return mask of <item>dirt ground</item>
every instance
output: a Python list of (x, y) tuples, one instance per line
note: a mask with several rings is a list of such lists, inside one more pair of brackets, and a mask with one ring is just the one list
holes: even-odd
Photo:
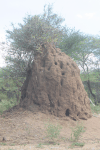
[[(17, 108), (12, 111), (12, 110), (1, 115), (0, 118), (0, 150), (40, 150), (38, 149), (49, 150), (53, 149), (56, 150), (60, 149), (63, 150), (67, 150), (71, 143), (68, 139), (70, 138), (72, 131), (70, 127), (74, 128), (77, 124), (77, 122), (68, 118), (69, 117), (63, 118), (59, 118), (51, 115), (47, 113), (48, 114), (41, 113), (40, 111), (36, 111), (36, 107), (30, 107), (30, 110), (26, 110), (22, 108)], [(78, 122), (83, 122), (83, 124), (86, 130), (86, 132), (82, 133), (82, 136), (79, 141), (81, 142), (85, 142), (85, 145), (82, 147), (76, 147), (72, 149), (78, 150), (82, 149), (83, 150), (100, 150), (100, 119), (99, 115), (97, 115), (93, 114), (93, 117), (87, 120), (81, 120)], [(45, 131), (45, 125), (48, 121), (48, 118), (52, 124), (56, 125), (58, 124), (62, 126), (62, 128), (59, 136), (57, 140), (56, 141), (56, 145), (53, 145), (50, 141), (46, 136)]]

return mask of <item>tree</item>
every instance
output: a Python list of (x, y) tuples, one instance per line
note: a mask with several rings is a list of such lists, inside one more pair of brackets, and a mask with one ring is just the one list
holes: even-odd
[(64, 37), (62, 37), (62, 40), (59, 45), (60, 49), (66, 53), (68, 55), (75, 61), (76, 61), (76, 62), (81, 69), (82, 72), (85, 78), (85, 82), (84, 83), (86, 82), (85, 86), (88, 90), (89, 92), (87, 93), (91, 93), (91, 94), (95, 101), (95, 104), (97, 104), (98, 98), (97, 98), (99, 94), (95, 94), (97, 93), (99, 92), (94, 93), (92, 89), (93, 89), (93, 86), (91, 86), (92, 79), (91, 81), (90, 76), (91, 72), (96, 66), (96, 60), (97, 59), (93, 60), (93, 56), (95, 56), (99, 58), (100, 55), (98, 54), (100, 51), (99, 52), (100, 48), (100, 45), (99, 47), (100, 40), (96, 37), (91, 36), (87, 35), (85, 35), (82, 33), (78, 31), (73, 30), (69, 30), (69, 33), (64, 35)]
[(22, 84), (27, 77), (28, 80), (28, 76), (32, 68), (33, 59), (34, 61), (39, 53), (42, 53), (40, 49), (43, 44), (47, 42), (54, 44), (57, 44), (60, 40), (62, 37), (64, 30), (64, 29), (65, 28), (61, 27), (61, 23), (65, 20), (53, 12), (52, 11), (52, 6), (50, 5), (44, 7), (44, 13), (41, 15), (37, 15), (33, 16), (27, 15), (23, 20), (23, 24), (19, 23), (18, 25), (20, 26), (16, 27), (12, 22), (12, 30), (7, 30), (7, 43), (4, 45), (7, 45), (6, 49), (5, 46), (1, 49), (4, 51), (5, 51), (6, 57), (5, 55), (5, 60), (7, 64), (7, 67), (3, 68), (3, 76), (9, 80), (13, 80), (19, 92), (20, 90), (20, 84), (22, 87)]
[[(44, 11), (42, 15), (36, 15), (32, 16), (28, 15), (23, 19), (23, 24), (19, 23), (19, 27), (15, 27), (15, 26), (12, 22), (12, 30), (7, 30), (7, 43), (2, 45), (2, 50), (5, 51), (6, 57), (5, 55), (5, 60), (7, 64), (7, 68), (3, 68), (4, 72), (9, 72), (9, 78), (11, 78), (15, 81), (19, 80), (19, 82), (23, 82), (23, 78), (25, 80), (26, 77), (29, 71), (32, 67), (32, 63), (38, 53), (41, 53), (40, 49), (43, 43), (49, 42), (56, 45), (61, 38), (62, 37), (64, 28), (60, 26), (64, 19), (52, 12), (52, 5), (44, 6)], [(7, 45), (6, 47), (5, 49), (5, 45)]]
[(44, 12), (42, 15), (38, 15), (32, 16), (28, 15), (28, 16), (24, 18), (24, 24), (19, 23), (19, 28), (16, 28), (12, 23), (13, 30), (7, 30), (7, 37), (10, 43), (10, 49), (6, 51), (9, 55), (6, 58), (6, 59), (9, 63), (10, 66), (13, 65), (15, 69), (20, 68), (17, 70), (22, 70), (26, 72), (27, 69), (31, 68), (32, 63), (35, 58), (36, 54), (40, 52), (40, 48), (42, 44), (46, 42), (57, 43), (58, 39), (59, 41), (62, 34), (63, 30), (61, 27), (61, 23), (62, 23), (64, 19), (55, 14), (52, 13), (52, 9), (51, 5), (48, 5), (47, 10), (45, 6), (44, 8)]
[(23, 83), (23, 79), (22, 78), (16, 79), (17, 78), (13, 79), (15, 78), (12, 79), (11, 73), (8, 68), (3, 67), (3, 68), (0, 69), (0, 99), (5, 100), (9, 100), (9, 101), (13, 99), (13, 100), (17, 100), (17, 104), (19, 102), (20, 96), (21, 87)]
[(78, 55), (79, 50), (80, 50), (78, 46), (80, 42), (82, 42), (85, 38), (86, 40), (86, 36), (85, 36), (79, 31), (74, 30), (76, 29), (68, 29), (66, 30), (65, 28), (64, 34), (60, 43), (59, 44), (59, 48), (64, 52), (71, 57), (75, 59), (75, 57), (74, 53), (77, 53)]
[[(96, 82), (98, 82), (97, 79), (98, 61), (97, 57), (96, 56), (94, 60), (93, 57), (97, 55), (94, 54), (97, 53), (97, 49), (99, 49), (99, 47), (97, 43), (95, 43), (96, 38), (92, 37), (88, 37), (86, 40), (80, 43), (82, 51), (81, 52), (78, 56), (78, 60), (77, 58), (78, 63), (81, 67), (83, 71), (82, 72), (83, 77), (84, 75), (83, 83), (87, 88), (89, 92), (87, 93), (90, 93), (92, 96), (95, 102), (96, 105), (99, 101), (98, 95), (99, 95), (96, 89), (96, 92), (95, 89), (99, 88)], [(95, 69), (95, 73), (93, 75), (93, 73)], [(94, 82), (95, 88), (93, 85)], [(92, 74), (92, 79), (91, 77)], [(94, 79), (95, 76), (95, 81)]]

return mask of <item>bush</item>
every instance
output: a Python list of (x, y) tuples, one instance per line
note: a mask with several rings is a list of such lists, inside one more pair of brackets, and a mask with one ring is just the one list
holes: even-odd
[(79, 136), (80, 137), (82, 132), (85, 132), (84, 127), (82, 125), (76, 124), (78, 125), (74, 128), (75, 129), (71, 128), (72, 130), (71, 137), (71, 141), (74, 141), (75, 142), (79, 140)]
[(60, 129), (61, 129), (63, 128), (59, 125), (56, 126), (50, 123), (46, 124), (45, 123), (47, 137), (51, 139), (52, 140), (54, 140), (54, 138), (57, 138), (60, 133)]

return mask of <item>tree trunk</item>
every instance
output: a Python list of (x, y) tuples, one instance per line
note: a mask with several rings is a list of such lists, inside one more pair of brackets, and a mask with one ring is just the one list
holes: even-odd
[(26, 92), (28, 85), (31, 75), (31, 69), (30, 67), (27, 71), (27, 73), (26, 80), (25, 80), (23, 85), (21, 89), (21, 95), (20, 104), (26, 96)]
[(95, 105), (97, 105), (96, 96), (92, 91), (89, 79), (88, 78), (87, 85), (88, 87), (90, 92), (94, 99)]

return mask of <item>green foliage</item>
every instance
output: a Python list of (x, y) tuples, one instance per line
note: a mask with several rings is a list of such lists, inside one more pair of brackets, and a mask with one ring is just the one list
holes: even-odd
[(95, 52), (95, 47), (94, 47), (92, 42), (93, 40), (93, 38), (88, 36), (84, 36), (83, 35), (84, 39), (80, 41), (77, 45), (76, 49), (72, 56), (77, 63), (79, 65), (80, 65), (84, 72), (87, 72), (87, 67), (90, 68), (87, 66), (93, 64), (93, 60), (92, 60), (89, 58), (92, 53), (93, 55), (94, 50)]
[(92, 112), (92, 113), (96, 113), (99, 114), (100, 112), (100, 105), (96, 105), (94, 106), (91, 104), (90, 104)]
[(62, 127), (58, 125), (56, 126), (52, 124), (49, 122), (47, 123), (49, 124), (45, 124), (46, 131), (47, 137), (48, 137), (52, 140), (54, 140), (54, 138), (57, 138), (60, 133), (60, 129), (62, 129)]
[[(23, 19), (23, 23), (19, 23), (17, 27), (12, 23), (12, 29), (10, 30), (6, 30), (7, 36), (7, 48), (3, 49), (3, 51), (5, 50), (5, 59), (7, 66), (3, 72), (3, 74), (9, 78), (14, 81), (15, 84), (17, 84), (16, 80), (20, 86), (24, 81), (27, 75), (27, 73), (32, 67), (32, 65), (33, 61), (38, 53), (42, 53), (41, 51), (41, 47), (44, 43), (48, 42), (53, 44), (57, 44), (61, 40), (63, 35), (64, 29), (61, 25), (64, 20), (63, 18), (52, 12), (52, 5), (47, 5), (49, 6), (44, 6), (44, 10), (43, 14), (39, 15), (33, 15), (35, 16), (28, 15)], [(18, 84), (17, 88), (19, 86)]]
[(92, 71), (88, 74), (81, 73), (80, 75), (81, 79), (83, 82), (88, 80), (88, 77), (90, 81), (94, 82), (98, 82), (99, 72), (95, 70), (96, 71)]
[[(7, 68), (8, 67), (2, 68), (1, 71), (3, 73), (0, 73), (0, 88), (3, 87), (7, 90), (12, 90), (13, 87), (13, 90), (17, 90), (16, 83), (17, 82), (18, 84), (18, 78), (15, 77), (15, 81), (13, 80), (12, 79), (12, 75), (9, 73), (11, 73)], [(21, 86), (21, 83), (19, 83), (19, 86)]]
[(42, 144), (43, 145), (44, 144), (40, 143), (35, 147), (39, 148), (43, 148)]
[(100, 103), (100, 99), (99, 101), (100, 97), (100, 93), (99, 95), (100, 87), (100, 83), (99, 74), (100, 74), (98, 70), (99, 69), (95, 69), (93, 70), (92, 70), (88, 73), (81, 73), (81, 75), (80, 76), (82, 81), (84, 85), (85, 90), (87, 91), (88, 95), (90, 98), (91, 100), (92, 98), (92, 100), (95, 104), (95, 101), (90, 92), (88, 88), (87, 83), (87, 82), (89, 78), (91, 88), (92, 90), (92, 94), (93, 92), (96, 96), (96, 99), (97, 103)]
[(100, 59), (100, 36), (97, 36), (93, 38), (93, 45), (95, 48), (94, 54), (96, 57), (96, 58)]
[(3, 146), (7, 144), (5, 143), (0, 143), (0, 145), (4, 145)]
[(7, 30), (7, 37), (10, 43), (11, 43), (10, 47), (7, 51), (9, 55), (6, 57), (6, 61), (10, 62), (9, 63), (9, 65), (14, 65), (13, 70), (15, 66), (15, 68), (20, 68), (16, 70), (20, 70), (22, 71), (29, 67), (32, 63), (34, 59), (38, 52), (40, 52), (41, 45), (47, 42), (52, 43), (57, 43), (60, 39), (61, 38), (63, 33), (63, 29), (61, 27), (61, 23), (65, 20), (52, 12), (52, 6), (50, 5), (49, 4), (47, 8), (45, 5), (44, 9), (44, 13), (41, 15), (36, 15), (32, 16), (28, 15), (23, 19), (23, 24), (19, 23), (19, 27), (15, 27), (13, 23), (12, 24), (12, 30)]
[(17, 105), (17, 103), (16, 99), (10, 99), (9, 101), (7, 100), (2, 100), (2, 102), (0, 102), (0, 114), (4, 113), (3, 112), (3, 111), (8, 110), (8, 109), (13, 107), (13, 106)]
[(69, 145), (69, 148), (74, 148), (76, 146), (82, 147), (86, 144), (84, 143), (73, 142), (70, 147)]
[(84, 127), (82, 125), (76, 124), (78, 125), (74, 128), (75, 129), (71, 128), (72, 130), (71, 137), (71, 141), (76, 142), (78, 141), (80, 136), (81, 136), (81, 133), (85, 132)]
[(67, 28), (64, 33), (64, 37), (63, 35), (61, 42), (59, 44), (59, 48), (64, 52), (71, 57), (75, 59), (75, 54), (81, 53), (80, 52), (79, 43), (85, 39), (86, 39), (86, 35), (85, 37), (81, 32), (77, 31), (74, 30), (76, 29), (71, 29), (67, 30)]
[(21, 91), (21, 87), (23, 83), (23, 81), (26, 79), (22, 79), (19, 77), (20, 78), (13, 77), (15, 78), (12, 78), (12, 74), (9, 74), (12, 72), (9, 72), (9, 70), (5, 68), (1, 68), (3, 69), (0, 69), (0, 98), (3, 102), (3, 100), (7, 101), (5, 100), (12, 101), (16, 101), (17, 99), (17, 102), (20, 98), (21, 94), (20, 89)]

